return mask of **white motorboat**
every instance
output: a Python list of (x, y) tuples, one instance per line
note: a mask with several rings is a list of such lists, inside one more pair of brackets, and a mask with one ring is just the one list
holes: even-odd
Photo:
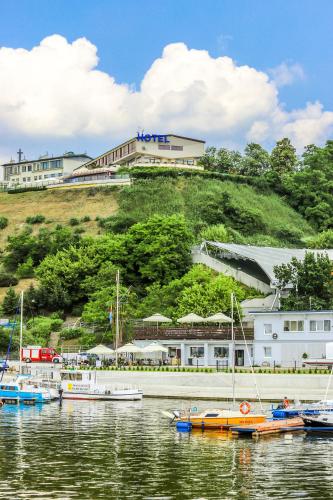
[(331, 412), (321, 412), (321, 413), (309, 415), (301, 415), (301, 416), (303, 420), (306, 425), (321, 427), (321, 426), (328, 427), (333, 427), (333, 413)]
[(111, 388), (101, 385), (96, 382), (96, 371), (74, 370), (61, 370), (61, 386), (63, 399), (82, 400), (141, 400), (143, 396), (143, 391), (137, 388), (134, 388), (130, 386), (115, 386)]

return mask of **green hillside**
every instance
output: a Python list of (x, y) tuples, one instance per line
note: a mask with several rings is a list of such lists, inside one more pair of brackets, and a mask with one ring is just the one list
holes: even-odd
[[(278, 195), (267, 189), (259, 189), (247, 184), (210, 178), (204, 175), (182, 176), (176, 177), (155, 176), (149, 179), (135, 179), (131, 186), (119, 188), (96, 188), (11, 194), (0, 193), (0, 217), (8, 218), (8, 225), (0, 231), (2, 250), (0, 276), (0, 294), (3, 317), (10, 317), (15, 314), (18, 298), (16, 291), (27, 288), (25, 314), (28, 319), (26, 337), (31, 342), (47, 344), (51, 330), (61, 329), (62, 319), (69, 314), (82, 317), (87, 325), (92, 325), (100, 340), (111, 341), (112, 334), (108, 320), (108, 311), (115, 298), (115, 274), (117, 269), (121, 270), (123, 306), (122, 317), (126, 319), (141, 318), (158, 311), (175, 319), (192, 311), (204, 316), (222, 310), (228, 314), (231, 290), (241, 300), (258, 294), (231, 278), (214, 272), (200, 265), (192, 266), (190, 248), (204, 238), (250, 244), (289, 246), (300, 246), (315, 236), (315, 230)], [(86, 346), (96, 343), (96, 334), (82, 328), (68, 331), (64, 329), (59, 333), (61, 341), (72, 339)], [(4, 334), (0, 347), (5, 348), (7, 338)], [(129, 336), (131, 322), (127, 326)]]

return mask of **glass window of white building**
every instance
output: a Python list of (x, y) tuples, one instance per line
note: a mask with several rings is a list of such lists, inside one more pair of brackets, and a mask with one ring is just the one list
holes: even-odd
[(310, 320), (310, 330), (311, 332), (322, 331), (331, 331), (331, 320)]
[(304, 321), (302, 320), (296, 321), (298, 320), (285, 320), (284, 323), (284, 331), (287, 332), (303, 332), (304, 330)]
[(272, 334), (272, 325), (271, 323), (269, 324), (264, 324), (264, 333), (267, 334)]
[(218, 347), (214, 347), (214, 357), (217, 358), (228, 358), (229, 356), (229, 347), (227, 346), (216, 346)]
[(264, 351), (264, 357), (271, 357), (272, 355), (272, 348), (267, 346), (265, 346), (263, 347)]
[(203, 346), (200, 346), (196, 347), (190, 347), (190, 356), (193, 357), (199, 358), (204, 357), (204, 348)]

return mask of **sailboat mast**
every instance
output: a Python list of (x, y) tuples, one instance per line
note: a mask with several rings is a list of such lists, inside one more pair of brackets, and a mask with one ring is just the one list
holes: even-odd
[(232, 348), (232, 391), (233, 405), (233, 409), (235, 406), (235, 345), (234, 324), (234, 297), (232, 292), (231, 295), (231, 316), (232, 320), (231, 325)]
[(116, 326), (116, 335), (115, 340), (116, 362), (116, 366), (118, 366), (118, 352), (117, 352), (119, 340), (119, 287), (120, 275), (119, 270), (117, 270), (116, 277), (116, 322), (115, 320)]
[(22, 356), (23, 338), (23, 311), (24, 297), (24, 293), (25, 292), (21, 291), (20, 310), (20, 332), (19, 351), (19, 374), (22, 374)]

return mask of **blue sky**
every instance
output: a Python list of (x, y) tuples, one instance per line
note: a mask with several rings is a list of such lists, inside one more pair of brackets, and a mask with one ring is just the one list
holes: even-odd
[[(121, 1), (105, 0), (17, 0), (5, 1), (0, 0), (1, 18), (0, 43), (2, 47), (33, 49), (45, 38), (54, 34), (62, 35), (69, 44), (84, 36), (97, 48), (99, 60), (97, 69), (114, 78), (117, 84), (128, 84), (132, 91), (140, 90), (141, 81), (155, 60), (160, 58), (166, 45), (182, 42), (189, 49), (207, 50), (213, 60), (221, 56), (229, 56), (237, 67), (248, 66), (258, 71), (263, 71), (273, 79), (275, 73), (269, 71), (284, 64), (288, 68), (295, 68), (289, 73), (294, 75), (288, 84), (278, 85), (278, 100), (279, 112), (305, 108), (307, 102), (320, 102), (324, 111), (331, 112), (333, 108), (332, 86), (333, 66), (333, 2), (328, 0), (273, 0), (269, 1), (183, 0), (146, 1), (126, 0)], [(7, 154), (15, 144), (21, 143), (32, 151), (67, 147), (85, 149), (92, 154), (98, 154), (103, 147), (133, 134), (134, 123), (148, 127), (163, 127), (163, 123), (174, 124), (174, 120), (165, 120), (165, 109), (160, 111), (160, 120), (156, 122), (147, 117), (140, 123), (138, 117), (132, 124), (130, 119), (117, 130), (110, 128), (107, 122), (99, 133), (82, 133), (75, 127), (65, 136), (51, 129), (46, 136), (38, 131), (29, 134), (17, 123), (18, 117), (13, 118), (13, 125), (7, 126), (11, 119), (3, 118), (4, 123), (1, 127), (1, 105), (0, 101), (0, 131), (5, 131), (6, 143), (0, 143), (0, 154)], [(205, 126), (191, 130), (190, 119), (182, 125), (185, 132), (207, 137), (208, 142), (240, 146), (252, 138), (248, 116), (243, 122), (231, 126), (234, 135), (217, 126), (211, 131)], [(300, 140), (300, 119), (291, 114), (283, 119), (283, 126), (266, 120), (266, 128), (276, 127), (276, 132), (270, 136), (265, 133), (252, 136), (268, 146), (282, 133), (291, 129), (300, 144), (313, 136), (307, 131)], [(320, 125), (314, 138), (323, 141), (331, 134), (331, 115), (323, 117), (316, 112)], [(188, 85), (183, 82), (175, 88), (180, 92), (186, 91)], [(16, 78), (20, 78), (20, 66), (16, 70)], [(200, 115), (196, 114), (192, 119), (200, 122)], [(119, 121), (119, 115), (115, 113), (114, 119)], [(257, 123), (258, 115), (251, 119)], [(276, 113), (270, 109), (269, 116)], [(53, 85), (47, 81), (44, 85)]]

